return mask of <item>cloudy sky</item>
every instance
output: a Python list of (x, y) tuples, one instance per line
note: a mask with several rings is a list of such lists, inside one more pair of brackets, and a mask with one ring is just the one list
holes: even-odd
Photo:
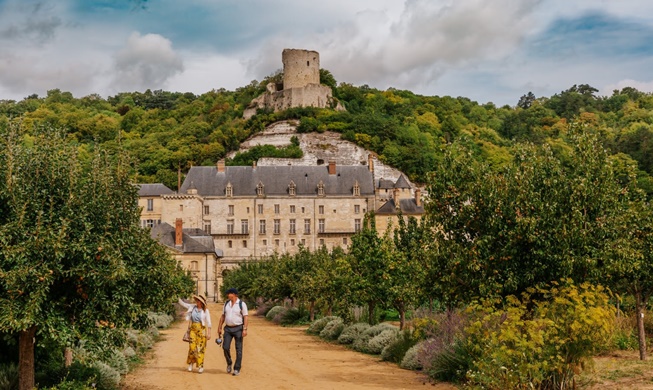
[(337, 81), (383, 89), (392, 87), (426, 95), (464, 96), (479, 102), (515, 105), (521, 96), (531, 90), (536, 96), (550, 96), (577, 84), (589, 84), (608, 97), (614, 89), (630, 85), (642, 91), (653, 92), (653, 0), (209, 0), (0, 0), (0, 99), (20, 100), (33, 93), (44, 96), (47, 90), (58, 88), (79, 98), (95, 92), (105, 97), (124, 91), (162, 90), (201, 93), (222, 87), (230, 91), (271, 74), (282, 67), (280, 54), (285, 47), (319, 51), (321, 67), (330, 70)]

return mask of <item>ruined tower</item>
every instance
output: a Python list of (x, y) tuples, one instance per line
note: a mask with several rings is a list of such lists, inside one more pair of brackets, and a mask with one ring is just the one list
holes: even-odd
[(282, 59), (284, 72), (283, 85), (283, 89), (300, 88), (306, 87), (309, 84), (320, 84), (320, 80), (319, 71), (320, 67), (319, 58), (319, 53), (315, 51), (296, 49), (284, 49), (282, 53)]

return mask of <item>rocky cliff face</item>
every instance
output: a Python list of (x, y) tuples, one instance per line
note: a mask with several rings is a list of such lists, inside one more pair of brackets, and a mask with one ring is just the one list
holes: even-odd
[[(402, 172), (381, 162), (375, 154), (351, 142), (341, 139), (339, 133), (332, 132), (300, 134), (296, 132), (296, 122), (283, 121), (272, 124), (262, 132), (251, 137), (240, 145), (240, 151), (248, 151), (252, 146), (269, 144), (278, 147), (286, 146), (291, 144), (291, 137), (296, 136), (299, 140), (300, 146), (304, 153), (303, 157), (299, 159), (271, 158), (262, 158), (256, 163), (260, 166), (295, 165), (302, 166), (328, 165), (329, 161), (335, 161), (337, 165), (368, 165), (368, 159), (370, 155), (373, 163), (375, 182), (381, 179), (396, 181)], [(236, 152), (232, 152), (226, 157), (233, 158)]]

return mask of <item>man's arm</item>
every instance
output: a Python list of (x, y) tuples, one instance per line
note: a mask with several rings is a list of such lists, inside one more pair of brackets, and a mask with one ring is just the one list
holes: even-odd
[(222, 327), (225, 319), (225, 315), (224, 312), (221, 316), (219, 323), (218, 330), (218, 336), (221, 337), (222, 333)]
[(244, 315), (243, 318), (243, 337), (247, 335), (248, 323), (248, 315)]

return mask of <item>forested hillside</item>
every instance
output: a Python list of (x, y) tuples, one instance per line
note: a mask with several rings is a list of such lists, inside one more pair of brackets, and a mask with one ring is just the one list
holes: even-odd
[[(77, 143), (80, 149), (90, 151), (97, 143), (110, 150), (123, 149), (134, 157), (134, 182), (162, 182), (176, 190), (178, 169), (185, 173), (191, 165), (211, 165), (231, 150), (237, 150), (241, 142), (274, 121), (285, 119), (300, 119), (299, 132), (332, 130), (341, 133), (342, 137), (377, 153), (382, 160), (408, 174), (413, 181), (424, 182), (449, 144), (464, 143), (474, 151), (476, 157), (498, 167), (510, 160), (514, 144), (527, 141), (537, 144), (548, 143), (560, 157), (568, 151), (567, 136), (570, 126), (580, 126), (596, 130), (605, 146), (620, 163), (636, 162), (639, 168), (638, 179), (640, 186), (651, 196), (653, 189), (653, 95), (627, 87), (609, 97), (597, 96), (597, 90), (589, 85), (576, 85), (551, 97), (537, 97), (528, 92), (511, 106), (496, 107), (493, 103), (480, 104), (464, 97), (422, 96), (403, 90), (390, 89), (383, 91), (368, 87), (336, 82), (328, 71), (321, 70), (322, 83), (332, 86), (336, 98), (347, 108), (347, 112), (308, 108), (294, 109), (281, 113), (261, 112), (249, 120), (242, 120), (243, 110), (252, 99), (263, 92), (266, 84), (279, 78), (277, 74), (232, 91), (212, 90), (200, 95), (167, 91), (125, 92), (106, 99), (98, 95), (75, 97), (70, 93), (51, 89), (45, 97), (29, 96), (20, 101), (0, 100), (0, 126), (6, 126), (9, 121), (19, 121), (26, 127), (49, 125), (66, 130), (71, 141)], [(246, 162), (247, 158), (238, 158), (233, 164)]]

